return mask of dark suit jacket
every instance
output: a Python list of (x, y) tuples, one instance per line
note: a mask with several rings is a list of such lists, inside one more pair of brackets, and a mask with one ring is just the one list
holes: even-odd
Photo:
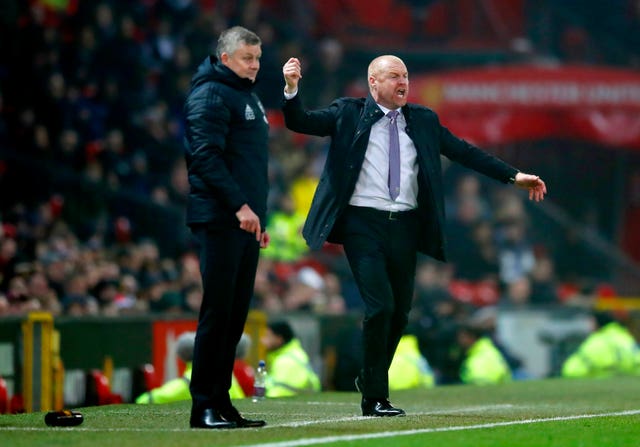
[[(312, 111), (305, 111), (297, 94), (293, 99), (285, 101), (283, 108), (286, 126), (296, 132), (321, 136), (331, 136), (331, 143), (327, 159), (302, 233), (311, 249), (320, 249), (325, 241), (343, 243), (340, 221), (341, 214), (347, 206), (356, 184), (368, 144), (371, 126), (384, 115), (370, 95), (366, 98), (339, 98), (326, 108)], [(416, 147), (419, 172), (418, 212), (421, 222), (421, 230), (417, 250), (440, 260), (445, 260), (444, 209), (444, 198), (440, 154), (454, 161), (504, 183), (512, 181), (518, 171), (501, 160), (455, 136), (440, 124), (438, 117), (431, 109), (415, 104), (408, 104), (401, 109), (407, 123), (406, 131)]]

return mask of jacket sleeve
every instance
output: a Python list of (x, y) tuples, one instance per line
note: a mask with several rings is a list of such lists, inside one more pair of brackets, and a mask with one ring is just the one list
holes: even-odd
[(503, 183), (509, 183), (513, 181), (518, 170), (500, 159), (485, 151), (452, 134), (446, 127), (439, 125), (440, 133), (440, 145), (442, 154), (448, 158), (467, 167)]
[(190, 164), (190, 168), (219, 199), (234, 212), (249, 201), (232, 176), (225, 162), (223, 155), (226, 149), (226, 136), (228, 135), (231, 118), (230, 111), (220, 94), (211, 86), (206, 86), (195, 92), (186, 104), (185, 114), (191, 151), (187, 158)]
[(295, 132), (312, 135), (321, 136), (327, 136), (332, 134), (335, 128), (335, 124), (338, 108), (338, 101), (334, 101), (329, 107), (312, 111), (305, 110), (299, 94), (293, 98), (284, 102), (283, 109), (286, 127)]

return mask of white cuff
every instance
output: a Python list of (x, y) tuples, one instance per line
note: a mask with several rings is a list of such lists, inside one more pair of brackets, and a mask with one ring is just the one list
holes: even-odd
[(296, 90), (292, 93), (287, 93), (285, 89), (284, 94), (284, 96), (286, 100), (290, 100), (294, 98), (297, 94), (298, 93), (298, 89), (296, 87)]

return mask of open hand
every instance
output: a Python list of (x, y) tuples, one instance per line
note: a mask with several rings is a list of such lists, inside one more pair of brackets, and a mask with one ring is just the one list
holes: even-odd
[(516, 175), (514, 184), (518, 187), (529, 190), (529, 199), (538, 202), (544, 200), (544, 197), (547, 192), (546, 183), (538, 176), (520, 172), (516, 174)]

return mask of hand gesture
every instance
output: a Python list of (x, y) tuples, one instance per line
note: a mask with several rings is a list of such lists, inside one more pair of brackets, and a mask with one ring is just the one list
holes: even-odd
[(301, 64), (298, 58), (291, 58), (283, 65), (283, 73), (286, 84), (285, 91), (288, 93), (293, 93), (297, 90), (299, 81), (302, 77), (301, 72)]
[(528, 189), (529, 193), (529, 199), (538, 202), (544, 200), (544, 196), (547, 192), (546, 186), (544, 181), (538, 176), (520, 172), (516, 174), (514, 184), (518, 187), (524, 189)]

